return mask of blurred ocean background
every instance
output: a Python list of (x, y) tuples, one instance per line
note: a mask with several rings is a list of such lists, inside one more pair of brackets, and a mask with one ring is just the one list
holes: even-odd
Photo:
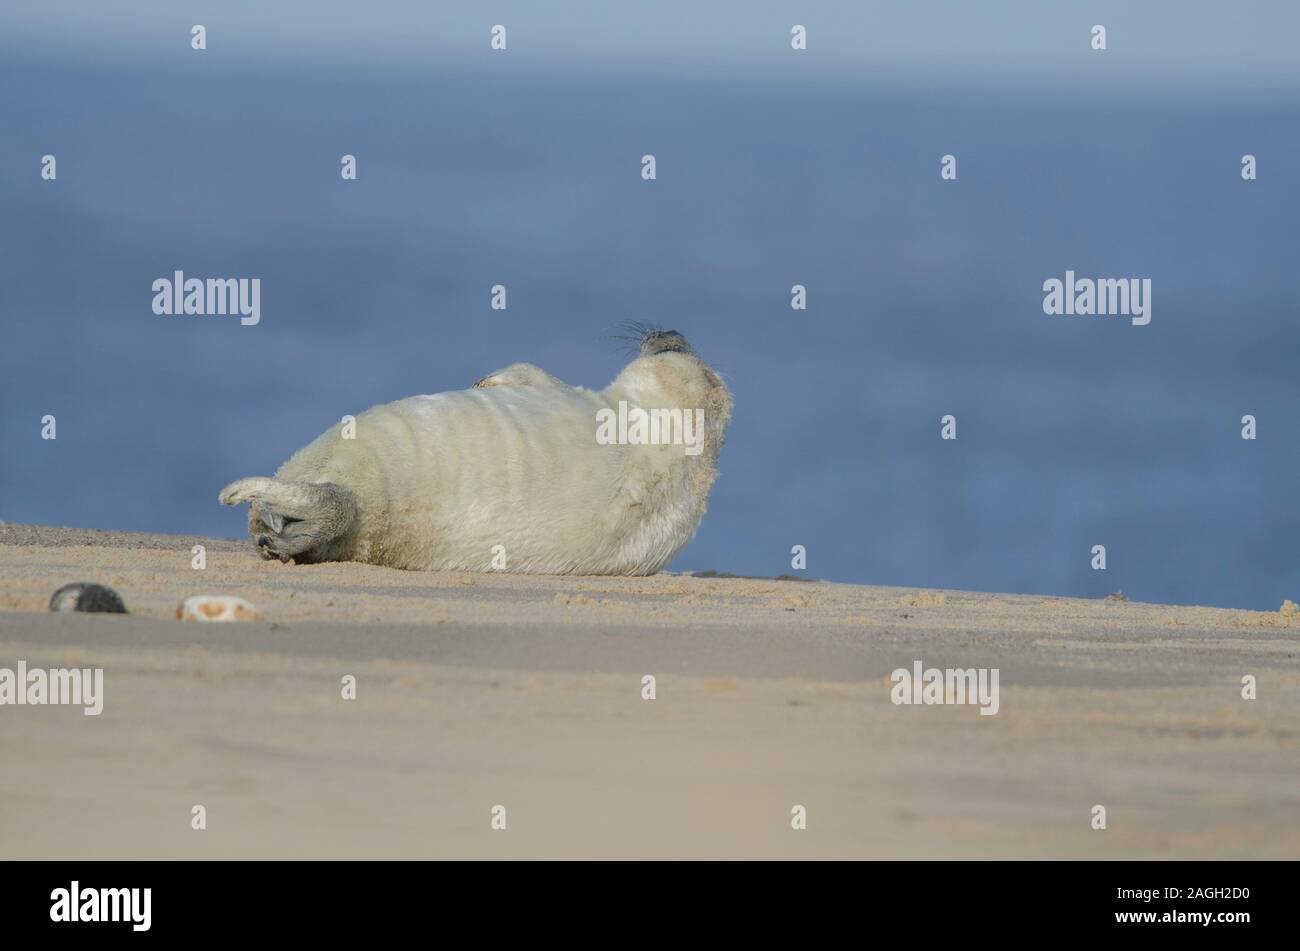
[[(671, 568), (772, 575), (789, 571), (792, 545), (808, 547), (808, 576), (851, 582), (1098, 597), (1120, 589), (1131, 599), (1270, 609), (1300, 594), (1300, 75), (1300, 13), (1293, 4), (987, 4), (655, 4), (278, 4), (52, 3), (0, 12), (0, 520), (241, 537), (246, 513), (217, 505), (217, 489), (235, 477), (266, 473), (343, 415), (408, 395), (462, 388), (511, 361), (533, 361), (570, 383), (603, 387), (627, 359), (617, 325), (633, 319), (679, 330), (728, 378), (737, 406), (707, 518)], [(1070, 270), (1087, 277), (1150, 277), (1153, 322), (1044, 316), (1041, 284)], [(178, 269), (193, 277), (260, 277), (262, 321), (153, 315), (151, 282)], [(1089, 50), (1091, 24), (1107, 25), (1109, 50)], [(509, 51), (489, 50), (489, 28), (507, 25)], [(1242, 154), (1258, 155), (1259, 181), (1240, 179)], [(508, 311), (489, 309), (489, 288), (508, 285)], [(793, 23), (808, 25), (808, 51), (789, 49)], [(939, 180), (942, 154), (957, 156), (958, 181)], [(58, 181), (40, 180), (40, 156), (57, 156)], [(190, 50), (191, 24), (207, 26), (208, 50)], [(342, 154), (358, 157), (358, 180), (340, 180)], [(958, 417), (957, 441), (938, 438), (943, 414)], [(658, 181), (641, 181), (642, 154), (657, 156)], [(808, 310), (790, 310), (794, 283), (808, 286)], [(1092, 545), (1107, 546), (1108, 570), (1090, 570)], [(1242, 415), (1258, 417), (1259, 439), (1240, 439)], [(39, 438), (43, 415), (57, 416), (57, 441)]]

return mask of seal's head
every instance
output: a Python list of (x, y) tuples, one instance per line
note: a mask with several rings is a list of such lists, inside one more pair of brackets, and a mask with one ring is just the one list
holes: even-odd
[(694, 352), (684, 337), (678, 332), (674, 330), (662, 330), (655, 328), (643, 328), (640, 335), (639, 350), (641, 356), (649, 356), (666, 352), (674, 352), (690, 354)]
[(630, 351), (644, 357), (666, 352), (693, 354), (693, 350), (682, 334), (675, 330), (665, 330), (659, 327), (628, 319), (619, 325), (624, 333), (614, 335), (613, 339), (626, 341), (631, 344)]
[(714, 460), (723, 440), (732, 409), (732, 398), (720, 375), (697, 355), (689, 343), (678, 331), (631, 323), (625, 325), (637, 345), (638, 355), (618, 376), (606, 391), (607, 397), (627, 399), (630, 404), (649, 410), (663, 409), (704, 410), (706, 450)]

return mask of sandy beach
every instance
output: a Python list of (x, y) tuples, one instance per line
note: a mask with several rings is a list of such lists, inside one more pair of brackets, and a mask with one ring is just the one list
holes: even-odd
[[(636, 579), (404, 572), (358, 564), (298, 566), (262, 561), (245, 541), (4, 525), (0, 527), (0, 667), (103, 667), (105, 702), (98, 718), (68, 706), (0, 706), (0, 856), (24, 858), (251, 857), (1300, 858), (1300, 615), (1091, 600), (668, 574)], [(983, 717), (975, 705), (894, 705), (890, 673), (920, 661), (927, 667), (998, 668), (1001, 694), (998, 714)], [(85, 580), (113, 586), (130, 615), (51, 615), (47, 601), (60, 584)], [(180, 623), (175, 608), (193, 594), (239, 594), (260, 608), (264, 620), (234, 624)], [(1090, 828), (1095, 804), (1106, 806), (1107, 829)], [(1245, 674), (1257, 678), (1258, 699), (1241, 698)], [(194, 805), (206, 807), (207, 829), (190, 828)], [(206, 569), (191, 568), (193, 545), (206, 546)], [(790, 828), (795, 805), (806, 807), (807, 829)], [(356, 700), (341, 697), (344, 676), (356, 677)], [(490, 826), (495, 805), (505, 806), (506, 829)], [(644, 676), (655, 677), (655, 700), (641, 698)]]

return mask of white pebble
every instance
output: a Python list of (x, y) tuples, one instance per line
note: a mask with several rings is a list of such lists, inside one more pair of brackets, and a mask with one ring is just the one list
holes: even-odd
[(218, 596), (200, 595), (187, 598), (177, 610), (178, 619), (191, 622), (227, 622), (257, 620), (261, 618), (261, 614), (255, 606), (246, 600), (235, 596)]

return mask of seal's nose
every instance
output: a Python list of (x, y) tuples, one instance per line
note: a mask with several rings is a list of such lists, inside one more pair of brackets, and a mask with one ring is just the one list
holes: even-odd
[(664, 352), (691, 352), (690, 346), (682, 335), (675, 330), (665, 331), (656, 330), (648, 332), (643, 336), (640, 349), (643, 355), (651, 355)]

